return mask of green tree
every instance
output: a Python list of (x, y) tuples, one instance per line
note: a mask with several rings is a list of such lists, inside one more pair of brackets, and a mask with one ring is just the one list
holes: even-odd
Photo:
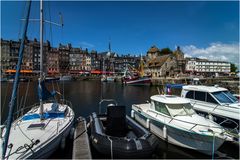
[(231, 72), (232, 72), (236, 73), (238, 69), (236, 65), (232, 63), (231, 64)]
[(160, 54), (164, 55), (165, 54), (171, 54), (172, 52), (173, 51), (168, 48), (163, 48), (162, 50), (161, 48)]

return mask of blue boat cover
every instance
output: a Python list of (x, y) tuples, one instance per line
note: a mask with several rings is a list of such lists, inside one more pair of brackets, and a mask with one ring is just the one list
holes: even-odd
[(169, 88), (176, 88), (180, 89), (185, 85), (183, 84), (166, 84), (166, 87)]
[[(64, 118), (64, 112), (58, 112), (52, 113), (48, 112), (43, 114), (44, 119), (53, 118)], [(36, 113), (34, 114), (27, 115), (22, 118), (23, 121), (35, 119), (39, 119), (40, 117), (40, 115)]]
[[(58, 111), (58, 105), (57, 103), (53, 103), (51, 107), (51, 110), (43, 114), (43, 118), (45, 119), (52, 118), (64, 118), (65, 113), (63, 112), (65, 111)], [(36, 113), (32, 114), (30, 114), (23, 117), (22, 119), (23, 121), (27, 120), (38, 119), (40, 118), (40, 115)]]
[(55, 96), (56, 95), (56, 91), (53, 90), (52, 92), (48, 91), (48, 90), (45, 85), (45, 82), (43, 81), (40, 82), (39, 80), (38, 89), (38, 93), (39, 99), (43, 99), (41, 100), (43, 101)]

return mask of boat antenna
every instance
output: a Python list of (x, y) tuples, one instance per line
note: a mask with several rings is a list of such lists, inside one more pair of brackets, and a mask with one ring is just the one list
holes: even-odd
[(15, 76), (14, 81), (11, 98), (9, 105), (9, 109), (7, 121), (6, 132), (4, 136), (3, 148), (2, 155), (2, 159), (5, 159), (5, 156), (8, 144), (9, 136), (12, 122), (13, 118), (14, 104), (15, 106), (16, 99), (16, 95), (18, 87), (19, 82), (19, 78), (20, 74), (22, 60), (23, 58), (24, 46), (24, 42), (26, 38), (27, 31), (29, 19), (31, 3), (31, 0), (30, 0), (28, 1), (27, 2), (27, 11), (25, 17), (26, 20), (24, 24), (23, 35), (22, 33), (21, 43), (19, 51), (19, 53), (17, 65), (16, 72)]
[(158, 94), (161, 95), (161, 93), (159, 87), (157, 87)]

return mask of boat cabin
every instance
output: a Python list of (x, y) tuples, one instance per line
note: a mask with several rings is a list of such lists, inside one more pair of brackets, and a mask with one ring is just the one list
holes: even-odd
[(235, 97), (225, 88), (220, 87), (216, 86), (201, 86), (193, 85), (189, 85), (187, 86), (183, 86), (181, 94), (181, 97), (188, 98), (194, 100), (201, 101), (214, 104), (222, 105), (226, 104), (230, 104), (238, 102), (238, 99)]
[(194, 114), (196, 114), (189, 100), (179, 97), (171, 95), (155, 95), (151, 97), (151, 102), (150, 109), (155, 112), (157, 112), (163, 115), (171, 117), (180, 116), (190, 116)]

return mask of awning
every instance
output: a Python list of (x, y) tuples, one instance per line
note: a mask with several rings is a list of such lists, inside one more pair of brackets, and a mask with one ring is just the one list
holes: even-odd
[[(20, 73), (33, 73), (33, 71), (31, 70), (20, 70)], [(7, 70), (4, 72), (9, 73), (16, 73), (16, 70)]]
[(91, 74), (100, 74), (103, 73), (99, 70), (93, 70), (92, 69)]

